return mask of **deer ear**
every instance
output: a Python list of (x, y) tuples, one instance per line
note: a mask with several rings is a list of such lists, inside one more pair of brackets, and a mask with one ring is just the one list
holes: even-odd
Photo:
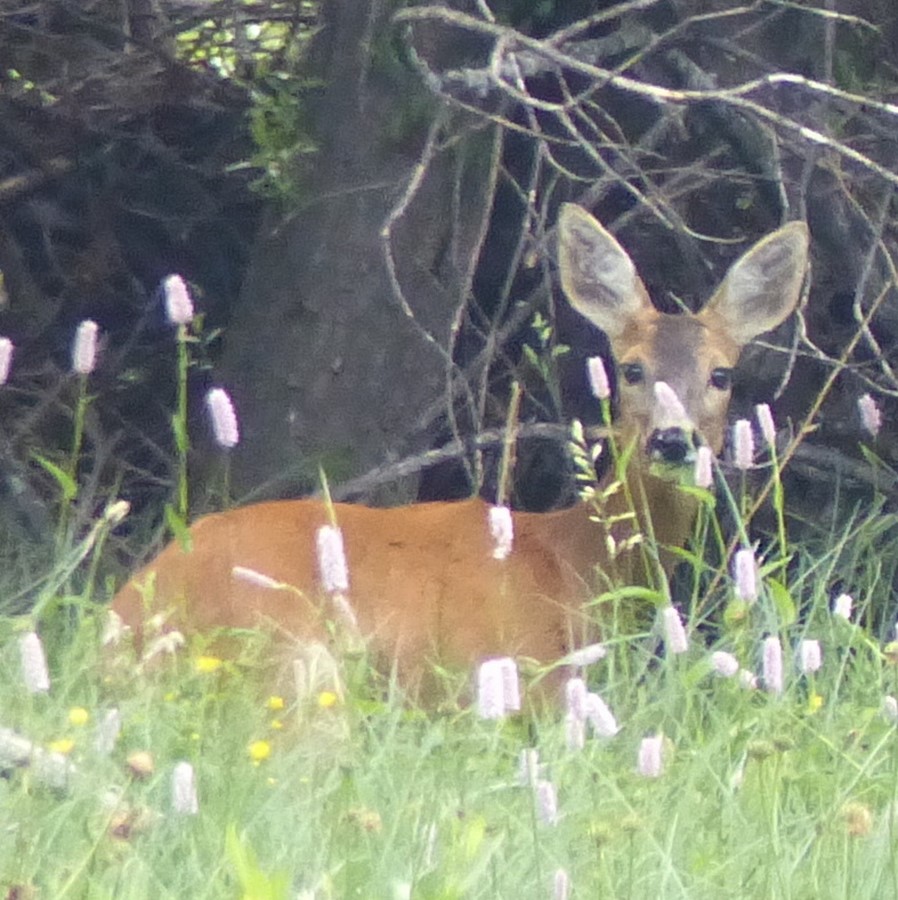
[(734, 264), (701, 314), (714, 313), (722, 318), (730, 335), (737, 344), (745, 345), (755, 337), (776, 327), (794, 310), (800, 295), (808, 260), (809, 232), (805, 223), (796, 221), (786, 225), (759, 241)]
[(630, 319), (651, 305), (647, 292), (628, 254), (611, 234), (603, 228), (595, 218), (578, 205), (566, 203), (561, 208), (558, 220), (558, 260), (562, 287), (571, 305), (581, 314), (606, 333), (611, 341), (620, 335)]

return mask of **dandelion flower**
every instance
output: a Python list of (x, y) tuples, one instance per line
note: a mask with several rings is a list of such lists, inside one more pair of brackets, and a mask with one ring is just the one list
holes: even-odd
[(69, 710), (68, 717), (68, 721), (72, 726), (79, 727), (86, 725), (90, 718), (88, 710), (82, 707), (74, 707)]
[(223, 662), (220, 658), (213, 656), (200, 656), (195, 659), (194, 665), (195, 671), (200, 674), (209, 674), (217, 671), (222, 667)]
[(74, 740), (68, 738), (65, 738), (52, 741), (47, 745), (50, 752), (57, 753), (64, 756), (69, 755), (74, 748), (75, 744)]
[(325, 690), (318, 693), (317, 702), (320, 709), (330, 709), (337, 705), (339, 697), (334, 691)]
[(278, 695), (271, 695), (266, 702), (267, 708), (272, 711), (276, 711), (283, 710), (285, 706), (285, 702), (283, 697)]
[(265, 740), (257, 740), (250, 743), (248, 749), (248, 753), (252, 761), (258, 764), (270, 757), (272, 750), (271, 744)]

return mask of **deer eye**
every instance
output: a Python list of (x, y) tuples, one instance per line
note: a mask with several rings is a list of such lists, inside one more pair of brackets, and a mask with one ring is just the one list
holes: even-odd
[(723, 367), (713, 369), (710, 376), (710, 384), (715, 388), (719, 390), (728, 390), (732, 384), (732, 369)]
[(626, 383), (630, 385), (634, 385), (643, 382), (645, 377), (643, 366), (639, 363), (626, 363), (621, 366), (621, 373)]

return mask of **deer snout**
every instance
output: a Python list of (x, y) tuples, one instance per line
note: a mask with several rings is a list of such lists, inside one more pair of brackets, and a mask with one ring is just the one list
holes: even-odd
[(648, 454), (651, 459), (671, 464), (682, 464), (691, 461), (695, 448), (695, 443), (691, 434), (681, 427), (668, 427), (655, 430), (649, 437), (647, 448)]

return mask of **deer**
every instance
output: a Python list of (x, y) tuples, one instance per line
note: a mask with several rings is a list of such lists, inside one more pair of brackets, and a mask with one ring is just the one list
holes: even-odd
[[(379, 667), (392, 671), (411, 696), (422, 690), (434, 666), (469, 670), (488, 658), (510, 656), (549, 666), (598, 638), (601, 626), (590, 603), (611, 569), (634, 584), (645, 584), (657, 575), (639, 554), (614, 558), (602, 519), (618, 522), (618, 540), (637, 529), (649, 529), (659, 547), (683, 547), (693, 527), (698, 501), (679, 485), (691, 472), (700, 445), (719, 455), (724, 443), (733, 372), (745, 344), (782, 323), (798, 305), (807, 266), (809, 235), (804, 222), (792, 221), (755, 243), (734, 263), (701, 312), (659, 313), (626, 250), (588, 211), (572, 202), (560, 208), (557, 226), (557, 261), (562, 291), (573, 308), (607, 335), (617, 375), (618, 413), (612, 429), (620, 445), (633, 446), (621, 490), (611, 493), (600, 517), (587, 499), (553, 512), (511, 512), (510, 546), (497, 553), (489, 503), (479, 498), (378, 508), (306, 498), (262, 502), (200, 517), (189, 529), (187, 541), (174, 540), (126, 582), (110, 605), (139, 641), (149, 615), (166, 614), (168, 626), (189, 634), (264, 627), (297, 642), (332, 640), (338, 600)], [(349, 578), (344, 590), (325, 589), (316, 544), (325, 525), (339, 530)], [(636, 505), (635, 516), (627, 516), (627, 496)], [(672, 391), (679, 403), (662, 402)]]

